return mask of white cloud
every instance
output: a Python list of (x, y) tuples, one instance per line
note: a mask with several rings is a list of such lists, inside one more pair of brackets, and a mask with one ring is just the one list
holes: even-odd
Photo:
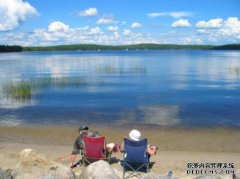
[(199, 21), (196, 23), (196, 27), (199, 28), (219, 28), (223, 26), (223, 19), (221, 18), (215, 18), (217, 19), (212, 19), (208, 21)]
[(169, 16), (175, 18), (187, 17), (192, 16), (192, 13), (188, 12), (180, 11), (176, 11), (172, 12), (157, 12), (149, 13), (146, 15), (152, 18), (162, 16)]
[(109, 26), (108, 29), (110, 31), (117, 31), (118, 30), (118, 26)]
[(131, 30), (127, 29), (126, 28), (123, 32), (123, 35), (128, 36), (131, 34)]
[(50, 23), (48, 29), (36, 29), (31, 32), (27, 33), (22, 32), (20, 33), (17, 32), (13, 33), (6, 33), (2, 38), (0, 35), (0, 39), (2, 43), (11, 45), (16, 44), (27, 46), (39, 46), (69, 44), (87, 44), (91, 43), (96, 44), (111, 44), (113, 45), (122, 44), (147, 43), (156, 42), (155, 38), (154, 41), (148, 34), (135, 33), (128, 29), (125, 29), (121, 34), (117, 31), (107, 32), (103, 31), (98, 27), (89, 28), (89, 26), (72, 28), (68, 25), (64, 23), (59, 21), (54, 22)]
[(80, 17), (81, 16), (93, 16), (97, 15), (98, 12), (96, 8), (90, 8), (88, 9), (87, 9), (78, 13)]
[(115, 39), (118, 40), (120, 38), (120, 34), (118, 32), (114, 32), (113, 34)]
[(174, 27), (191, 27), (191, 25), (187, 19), (182, 19), (178, 20), (172, 23), (171, 26)]
[(96, 23), (97, 24), (106, 24), (117, 23), (112, 19), (103, 18), (99, 19)]
[(199, 29), (196, 31), (200, 34), (207, 34), (208, 33), (207, 29)]
[(101, 29), (98, 27), (94, 27), (96, 28), (91, 28), (90, 30), (90, 34), (97, 35), (97, 34), (101, 34)]
[(130, 26), (133, 28), (138, 28), (142, 26), (143, 25), (137, 22), (135, 22)]
[(198, 21), (198, 26), (196, 25), (198, 28), (197, 32), (202, 36), (204, 37), (206, 42), (220, 43), (225, 43), (223, 44), (230, 43), (239, 43), (240, 39), (240, 20), (236, 17), (230, 17), (225, 20), (220, 18), (216, 19), (212, 19), (208, 21), (199, 21), (205, 23), (199, 23)]
[(157, 37), (155, 37), (155, 39), (159, 39), (161, 40), (160, 43), (165, 44), (204, 44), (205, 40), (201, 35), (194, 33), (196, 32), (190, 31), (184, 31), (172, 30), (165, 33), (159, 33)]
[(239, 32), (240, 24), (240, 19), (239, 21), (237, 17), (229, 17), (224, 23), (225, 26), (231, 28), (237, 28)]
[[(178, 31), (176, 27), (173, 31), (165, 32), (161, 32), (156, 34), (142, 33), (138, 33), (129, 28), (119, 30), (121, 22), (119, 22), (119, 26), (107, 26), (107, 30), (111, 31), (105, 31), (99, 27), (96, 26), (91, 28), (87, 26), (73, 28), (66, 24), (62, 22), (58, 21), (51, 22), (47, 29), (36, 29), (31, 32), (27, 33), (23, 32), (16, 32), (12, 33), (6, 32), (0, 35), (0, 39), (1, 43), (6, 44), (17, 44), (25, 46), (49, 45), (70, 44), (82, 44), (86, 43), (103, 44), (123, 44), (146, 43), (166, 43), (189, 44), (215, 44), (236, 43), (240, 43), (240, 20), (236, 17), (230, 17), (223, 20), (222, 26), (216, 29), (210, 28), (198, 28), (196, 29), (192, 28), (192, 31)], [(177, 25), (174, 26), (190, 26), (186, 21), (179, 19)]]
[(51, 32), (58, 31), (65, 31), (69, 29), (69, 26), (59, 21), (55, 21), (49, 24), (51, 25), (48, 26), (48, 30)]
[(223, 43), (239, 43), (240, 37), (240, 20), (236, 17), (230, 17), (225, 20), (224, 20), (220, 18), (216, 19), (212, 19), (208, 21), (200, 21), (201, 23), (198, 22), (196, 25), (199, 29), (198, 28), (198, 33), (204, 35), (212, 42), (212, 41), (216, 42), (221, 41), (226, 41)]
[(5, 31), (12, 30), (18, 27), (22, 22), (26, 21), (29, 17), (38, 16), (39, 14), (36, 9), (27, 2), (25, 0), (25, 2), (21, 0), (0, 0), (0, 31)]
[(236, 17), (229, 17), (228, 19), (224, 21), (223, 27), (220, 30), (219, 28), (219, 32), (221, 35), (230, 36), (236, 36), (239, 40), (240, 38), (240, 20)]
[(88, 30), (89, 28), (89, 26), (85, 26), (83, 27), (79, 27), (75, 28), (75, 30), (84, 31), (84, 30)]
[(149, 13), (146, 15), (152, 18), (161, 16), (165, 16), (168, 14), (161, 12), (152, 12), (154, 13)]
[(175, 18), (188, 17), (192, 15), (192, 13), (186, 12), (171, 12), (170, 15), (171, 16)]
[(191, 36), (189, 37), (184, 37), (179, 39), (179, 40), (181, 43), (182, 44), (202, 44), (203, 42), (204, 41), (200, 38), (195, 36)]

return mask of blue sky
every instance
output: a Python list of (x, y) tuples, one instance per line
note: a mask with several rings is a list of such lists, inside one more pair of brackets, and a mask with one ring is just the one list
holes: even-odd
[(84, 43), (109, 44), (159, 43), (190, 44), (215, 44), (240, 43), (240, 1), (238, 0), (142, 0), (45, 0), (0, 0), (0, 40), (0, 44), (7, 44), (34, 45), (80, 44)]

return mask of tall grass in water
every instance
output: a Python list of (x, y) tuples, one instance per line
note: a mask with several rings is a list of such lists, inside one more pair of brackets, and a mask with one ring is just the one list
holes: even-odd
[(80, 77), (61, 77), (57, 78), (45, 77), (43, 78), (39, 78), (31, 80), (18, 82), (14, 83), (8, 83), (4, 85), (3, 86), (3, 92), (6, 96), (7, 98), (11, 98), (16, 100), (23, 101), (30, 100), (32, 96), (35, 92), (41, 93), (45, 88), (49, 88), (53, 87), (54, 88), (58, 88), (62, 89), (68, 87), (78, 87), (88, 83), (87, 82), (86, 80)]
[(230, 72), (236, 76), (236, 77), (240, 77), (240, 67), (232, 67), (234, 68), (229, 68)]
[(97, 67), (95, 70), (96, 72), (101, 73), (111, 73), (126, 74), (140, 74), (145, 73), (147, 72), (146, 68), (141, 66), (139, 67), (122, 68), (119, 68), (108, 66), (104, 66), (106, 67)]
[(9, 97), (10, 97), (14, 99), (21, 100), (30, 100), (32, 95), (32, 88), (30, 84), (31, 83), (25, 82), (21, 82), (19, 83), (15, 83), (17, 84), (11, 83), (7, 84), (3, 86), (3, 90), (4, 94), (8, 95), (6, 96)]
[(59, 77), (53, 78), (49, 77), (46, 77), (42, 78), (38, 78), (30, 81), (31, 86), (35, 88), (39, 88), (54, 87), (59, 88), (72, 87), (76, 87), (80, 86), (84, 84), (86, 84), (86, 80), (80, 77)]

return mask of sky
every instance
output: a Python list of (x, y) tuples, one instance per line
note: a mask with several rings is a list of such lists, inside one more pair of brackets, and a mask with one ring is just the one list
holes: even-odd
[(233, 43), (240, 43), (240, 0), (0, 0), (0, 44), (31, 46), (39, 46), (69, 44), (92, 44), (115, 45), (145, 43), (176, 44), (208, 44), (217, 45)]

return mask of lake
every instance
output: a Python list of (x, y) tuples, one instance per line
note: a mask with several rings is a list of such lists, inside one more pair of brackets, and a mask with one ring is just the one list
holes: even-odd
[[(155, 51), (147, 50), (141, 51), (77, 51), (43, 52), (0, 53), (0, 125), (14, 126), (28, 124), (41, 124), (46, 125), (50, 124), (69, 125), (89, 124), (116, 125), (125, 126), (134, 124), (170, 127), (178, 126), (199, 127), (228, 126), (240, 127), (240, 51), (184, 50), (165, 50)], [(28, 95), (22, 99), (19, 92), (11, 91), (11, 87), (18, 88), (22, 84), (26, 84), (29, 91)]]

